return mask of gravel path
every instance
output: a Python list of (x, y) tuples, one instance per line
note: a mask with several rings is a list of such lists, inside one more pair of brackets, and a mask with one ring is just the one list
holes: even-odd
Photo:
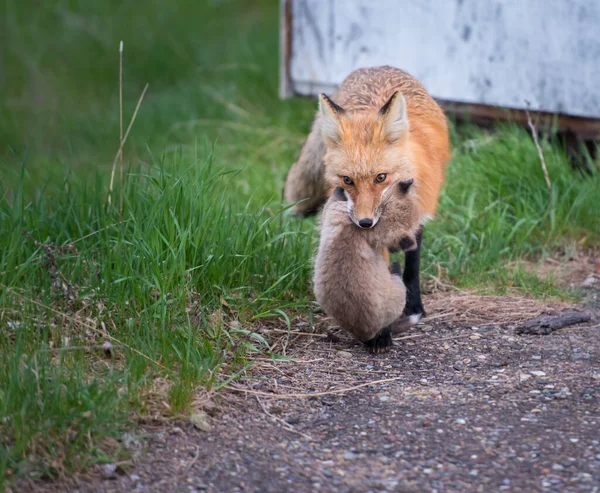
[[(247, 379), (222, 392), (209, 410), (210, 432), (199, 431), (190, 422), (149, 430), (151, 437), (133, 466), (114, 473), (106, 467), (76, 480), (77, 484), (22, 486), (14, 491), (123, 492), (127, 491), (188, 493), (199, 492), (357, 492), (476, 492), (503, 491), (600, 492), (600, 328), (596, 310), (591, 323), (566, 328), (546, 336), (518, 336), (512, 328), (458, 326), (426, 321), (386, 355), (372, 356), (343, 335), (335, 344), (322, 337), (297, 337), (286, 353), (298, 362), (262, 362), (255, 366)], [(314, 398), (302, 394), (326, 392)], [(339, 390), (363, 385), (354, 391)]]

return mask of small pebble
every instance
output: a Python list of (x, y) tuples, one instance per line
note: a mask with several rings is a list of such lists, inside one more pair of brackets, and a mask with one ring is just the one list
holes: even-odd
[(599, 281), (593, 276), (589, 276), (584, 280), (582, 285), (585, 287), (590, 287), (596, 284)]
[(590, 359), (590, 353), (580, 352), (578, 353), (573, 353), (572, 355), (572, 359), (575, 360), (586, 360)]
[(457, 418), (456, 421), (457, 424), (466, 424), (466, 419), (462, 418)]
[(562, 471), (564, 470), (564, 466), (563, 466), (560, 464), (559, 464), (556, 463), (552, 465), (552, 470), (557, 471)]
[(352, 353), (351, 353), (347, 351), (338, 351), (337, 354), (339, 356), (346, 359), (349, 359), (353, 357)]
[(539, 377), (546, 376), (546, 373), (543, 371), (537, 371), (533, 370), (529, 372), (531, 375)]
[(101, 470), (102, 474), (105, 479), (112, 479), (116, 477), (116, 473), (117, 467), (115, 464), (104, 464)]
[(211, 427), (207, 413), (203, 411), (198, 411), (200, 412), (194, 413), (190, 416), (190, 420), (195, 427), (203, 431), (208, 432), (211, 430)]
[(102, 348), (104, 351), (106, 357), (111, 357), (112, 355), (113, 346), (111, 342), (109, 341), (105, 341), (102, 346)]

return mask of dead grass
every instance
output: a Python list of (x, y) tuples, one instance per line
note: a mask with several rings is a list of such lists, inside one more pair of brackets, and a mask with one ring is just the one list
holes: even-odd
[(429, 316), (422, 320), (426, 324), (431, 321), (443, 321), (453, 325), (472, 326), (508, 325), (520, 323), (543, 314), (555, 314), (572, 305), (558, 300), (550, 300), (546, 301), (520, 296), (490, 296), (480, 295), (469, 292), (447, 292), (443, 293), (436, 293), (425, 297), (425, 305)]

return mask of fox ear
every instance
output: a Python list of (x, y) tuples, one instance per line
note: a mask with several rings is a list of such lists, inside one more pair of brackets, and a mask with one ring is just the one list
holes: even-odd
[(345, 114), (345, 110), (339, 106), (326, 95), (322, 93), (319, 97), (319, 107), (322, 118), (322, 131), (326, 142), (337, 143), (341, 140), (341, 117)]
[(339, 201), (346, 201), (348, 200), (345, 193), (344, 189), (339, 186), (334, 189), (332, 196), (333, 195), (334, 200)]
[(406, 136), (409, 128), (409, 123), (406, 105), (406, 100), (402, 94), (396, 91), (382, 107), (379, 111), (379, 116), (383, 119), (382, 133), (383, 137), (389, 142), (394, 142)]
[(402, 181), (399, 182), (399, 189), (402, 194), (406, 194), (408, 192), (414, 181), (414, 180), (415, 179), (411, 178), (410, 179)]

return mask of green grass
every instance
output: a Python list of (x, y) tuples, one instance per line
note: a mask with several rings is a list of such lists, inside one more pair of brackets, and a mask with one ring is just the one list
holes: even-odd
[[(217, 387), (224, 377), (242, 369), (257, 354), (270, 351), (265, 342), (247, 332), (259, 318), (277, 318), (283, 326), (291, 314), (306, 311), (311, 300), (310, 261), (315, 246), (314, 219), (300, 222), (282, 217), (280, 199), (283, 179), (309, 129), (316, 102), (308, 99), (278, 100), (278, 14), (276, 1), (145, 2), (143, 9), (131, 2), (29, 1), (6, 0), (0, 10), (3, 53), (0, 86), (0, 192), (0, 376), (0, 481), (17, 476), (51, 477), (123, 456), (122, 437), (133, 416), (159, 407), (170, 414), (186, 413), (198, 388)], [(600, 238), (600, 175), (582, 176), (572, 171), (558, 146), (551, 140), (542, 142), (554, 190), (548, 193), (535, 147), (524, 130), (508, 125), (490, 133), (470, 126), (453, 127), (453, 155), (437, 219), (426, 228), (423, 265), (425, 276), (443, 271), (453, 285), (501, 291), (511, 287), (540, 297), (565, 294), (551, 282), (507, 265), (569, 248), (574, 242), (595, 248)], [(151, 84), (125, 149), (124, 211), (119, 211), (119, 184), (108, 204), (110, 171), (118, 141), (118, 44), (125, 43), (125, 105), (126, 125), (146, 81)], [(108, 341), (113, 345), (109, 356), (101, 346)]]
[(600, 192), (600, 174), (596, 171), (591, 177), (572, 170), (563, 152), (555, 143), (543, 142), (544, 154), (552, 184), (552, 192), (547, 189), (538, 152), (525, 130), (506, 124), (493, 133), (487, 134), (473, 127), (462, 128), (461, 134), (453, 137), (453, 160), (448, 169), (446, 187), (440, 201), (438, 218), (426, 232), (426, 265), (439, 264), (455, 282), (467, 286), (471, 284), (492, 283), (501, 288), (513, 285), (541, 296), (550, 292), (557, 293), (553, 286), (540, 282), (536, 276), (517, 275), (506, 267), (508, 260), (528, 259), (532, 260), (547, 253), (553, 253), (577, 241), (580, 247), (597, 247), (600, 236), (600, 202), (597, 198)]

